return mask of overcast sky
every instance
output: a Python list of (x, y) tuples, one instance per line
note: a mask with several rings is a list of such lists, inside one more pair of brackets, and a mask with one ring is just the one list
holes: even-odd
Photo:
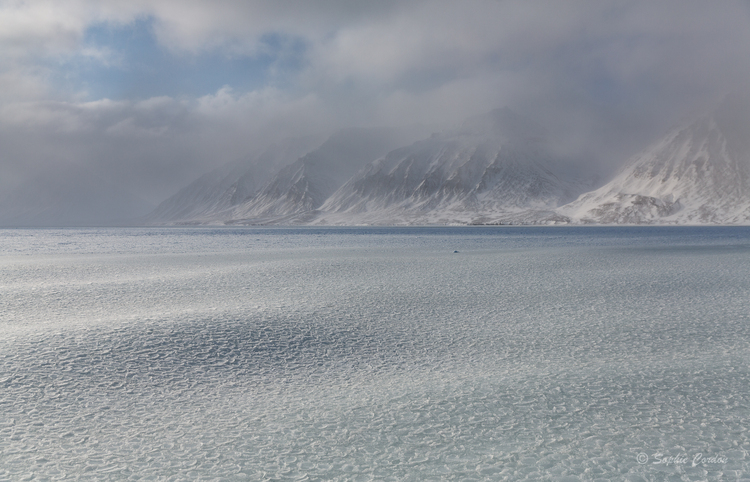
[(404, 125), (415, 123), (452, 125), (468, 116), (506, 105), (545, 124), (567, 149), (612, 166), (672, 125), (727, 93), (750, 87), (750, 1), (471, 1), (237, 0), (0, 1), (0, 188), (4, 194), (32, 179), (46, 179), (45, 191), (59, 179), (60, 190), (77, 190), (78, 184), (99, 182), (138, 198), (123, 210), (147, 209), (210, 168), (250, 154), (285, 136), (326, 134), (345, 126)]

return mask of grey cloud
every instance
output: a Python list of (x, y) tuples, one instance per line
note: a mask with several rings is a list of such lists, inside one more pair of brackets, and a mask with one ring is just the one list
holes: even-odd
[[(559, 139), (560, 150), (598, 164), (604, 174), (682, 117), (709, 104), (728, 91), (746, 91), (750, 81), (750, 8), (747, 2), (636, 1), (632, 2), (413, 1), (357, 2), (342, 0), (253, 2), (228, 0), (215, 2), (160, 0), (149, 2), (40, 2), (0, 6), (0, 59), (5, 64), (0, 70), (0, 189), (6, 190), (54, 169), (82, 169), (117, 183), (146, 203), (157, 203), (199, 174), (219, 164), (248, 155), (285, 136), (323, 134), (344, 126), (427, 124), (452, 125), (470, 115), (507, 105), (538, 119)], [(251, 92), (237, 92), (228, 87), (193, 100), (169, 96), (152, 99), (84, 102), (50, 82), (38, 56), (68, 55), (79, 48), (84, 29), (94, 22), (127, 23), (150, 16), (162, 47), (187, 60), (195, 53), (232, 56), (257, 55), (265, 35), (274, 34), (300, 39), (306, 47), (301, 69), (279, 85), (270, 85)]]
[[(221, 164), (248, 156), (287, 135), (298, 133), (318, 134), (329, 126), (314, 98), (288, 99), (281, 93), (271, 92), (237, 95), (226, 89), (193, 101), (182, 101), (164, 97), (139, 102), (106, 100), (84, 103), (56, 102), (34, 102), (10, 105), (0, 111), (0, 144), (3, 154), (0, 187), (6, 194), (25, 179), (36, 182), (44, 176), (69, 170), (83, 170), (93, 175), (87, 177), (79, 176), (81, 184), (99, 178), (128, 188), (139, 202), (153, 206), (204, 171)], [(75, 185), (73, 178), (66, 185)]]

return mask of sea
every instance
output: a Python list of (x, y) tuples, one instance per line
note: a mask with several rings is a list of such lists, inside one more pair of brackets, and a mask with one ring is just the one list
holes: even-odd
[(750, 480), (750, 228), (746, 227), (225, 227), (0, 229), (0, 480), (474, 480), (631, 481)]

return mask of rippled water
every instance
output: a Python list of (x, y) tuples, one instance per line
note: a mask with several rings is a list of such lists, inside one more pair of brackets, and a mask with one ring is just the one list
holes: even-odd
[(0, 480), (46, 479), (411, 480), (736, 480), (750, 476), (750, 228), (456, 228), (152, 229), (0, 230)]

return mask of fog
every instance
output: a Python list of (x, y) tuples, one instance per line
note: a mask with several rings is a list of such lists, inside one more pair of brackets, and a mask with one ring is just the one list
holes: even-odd
[(712, 105), (729, 92), (745, 94), (750, 81), (750, 2), (732, 1), (717, 3), (681, 1), (589, 2), (454, 1), (358, 2), (340, 0), (195, 2), (158, 0), (146, 2), (0, 2), (0, 211), (32, 214), (55, 207), (61, 224), (117, 223), (141, 216), (196, 177), (217, 166), (254, 155), (282, 138), (314, 135), (322, 138), (344, 127), (428, 125), (438, 130), (459, 124), (467, 117), (506, 105), (544, 125), (560, 149), (606, 175), (670, 127)]

